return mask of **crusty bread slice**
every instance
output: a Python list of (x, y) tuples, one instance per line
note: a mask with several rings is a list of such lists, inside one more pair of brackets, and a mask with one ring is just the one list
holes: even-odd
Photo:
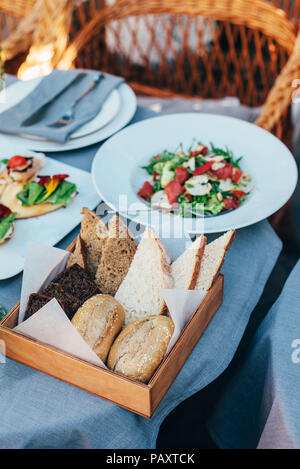
[(87, 267), (90, 274), (93, 279), (94, 279), (99, 264), (101, 260), (102, 252), (104, 246), (108, 235), (108, 231), (105, 224), (103, 222), (94, 212), (87, 208), (83, 208), (81, 212), (84, 215), (81, 224), (81, 230), (80, 234), (83, 241), (85, 245), (87, 254)]
[(1, 197), (1, 203), (7, 206), (13, 212), (17, 212), (16, 219), (23, 219), (40, 216), (54, 211), (62, 208), (64, 204), (54, 205), (48, 202), (46, 202), (31, 206), (22, 206), (16, 196), (23, 188), (25, 184), (15, 182), (7, 185)]
[(161, 289), (173, 287), (173, 279), (171, 273), (171, 259), (164, 247), (151, 229), (146, 229), (135, 254), (127, 275), (121, 284), (116, 294), (115, 298), (121, 303), (125, 310), (125, 326), (135, 320), (151, 315), (158, 315), (166, 312), (166, 305), (161, 293)]
[(96, 273), (95, 282), (102, 293), (114, 295), (118, 289), (121, 283), (126, 276), (136, 251), (137, 245), (132, 235), (122, 221), (118, 216), (114, 216), (111, 220), (109, 226), (108, 237), (102, 252), (101, 260)]
[(174, 288), (179, 289), (194, 289), (196, 285), (200, 269), (201, 262), (205, 247), (206, 243), (206, 236), (199, 236), (183, 253), (180, 257), (175, 260), (172, 265), (172, 274), (174, 281)]
[(226, 252), (230, 247), (234, 239), (235, 234), (235, 230), (231, 230), (207, 245), (205, 248), (201, 263), (200, 270), (195, 289), (203, 289), (207, 291), (210, 289), (217, 277), (221, 269), (225, 259)]
[(79, 235), (77, 238), (74, 251), (73, 252), (70, 256), (66, 268), (70, 267), (75, 264), (77, 264), (81, 267), (86, 270), (87, 268), (87, 253), (86, 248), (81, 236)]

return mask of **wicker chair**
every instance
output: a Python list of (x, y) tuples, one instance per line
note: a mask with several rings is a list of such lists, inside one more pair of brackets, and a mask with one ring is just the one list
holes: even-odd
[[(300, 33), (297, 37), (300, 14), (300, 0), (217, 0), (185, 0), (181, 2), (174, 0), (118, 0), (104, 7), (105, 0), (59, 0), (32, 0), (32, 11), (11, 36), (1, 43), (5, 59), (11, 59), (17, 50), (25, 51), (31, 41), (32, 46), (19, 72), (22, 77), (30, 67), (42, 73), (55, 67), (66, 69), (73, 67), (100, 69), (124, 76), (137, 93), (161, 97), (179, 95), (188, 97), (215, 98), (226, 96), (237, 96), (243, 104), (250, 106), (264, 106), (256, 124), (272, 132), (290, 146), (292, 134), (290, 111), (294, 80), (300, 77)], [(271, 218), (273, 226), (278, 227), (279, 223), (287, 212), (281, 210)], [(46, 49), (47, 66), (39, 68), (41, 57), (40, 51)], [(26, 38), (20, 46), (21, 35)], [(144, 38), (141, 42), (141, 30)]]

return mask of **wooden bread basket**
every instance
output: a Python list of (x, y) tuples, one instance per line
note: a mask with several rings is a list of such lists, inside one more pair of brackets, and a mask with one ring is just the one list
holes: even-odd
[[(162, 362), (150, 380), (148, 384), (142, 384), (78, 358), (55, 347), (46, 344), (38, 340), (26, 336), (13, 330), (17, 324), (19, 311), (19, 303), (8, 313), (0, 323), (0, 340), (4, 341), (6, 356), (21, 363), (107, 400), (145, 417), (150, 418), (173, 382), (216, 312), (222, 303), (224, 278), (221, 273), (205, 297), (200, 306), (187, 325), (172, 350)], [(67, 250), (72, 251), (75, 245), (76, 239)]]

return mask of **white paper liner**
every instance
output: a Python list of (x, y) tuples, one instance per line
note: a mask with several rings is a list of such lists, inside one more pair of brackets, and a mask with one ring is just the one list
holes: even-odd
[(39, 340), (89, 362), (102, 367), (107, 368), (101, 360), (89, 346), (73, 326), (56, 299), (52, 299), (37, 312), (25, 321), (14, 328), (14, 330), (28, 336)]
[(161, 291), (168, 308), (170, 316), (174, 322), (175, 328), (172, 336), (167, 348), (166, 355), (170, 352), (181, 334), (183, 330), (200, 305), (207, 293), (205, 290), (195, 290), (173, 289), (165, 289)]

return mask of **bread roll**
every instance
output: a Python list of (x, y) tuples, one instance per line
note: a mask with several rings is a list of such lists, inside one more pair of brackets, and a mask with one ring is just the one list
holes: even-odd
[(124, 322), (125, 314), (123, 307), (111, 296), (102, 294), (98, 294), (89, 299), (78, 309), (71, 322), (83, 338), (103, 362), (105, 362), (112, 343), (115, 337), (120, 330)]
[(132, 379), (147, 383), (163, 359), (174, 330), (174, 325), (172, 320), (167, 316), (148, 316), (130, 323), (119, 335), (113, 344), (110, 351), (108, 359), (108, 366), (111, 370), (124, 375)]

